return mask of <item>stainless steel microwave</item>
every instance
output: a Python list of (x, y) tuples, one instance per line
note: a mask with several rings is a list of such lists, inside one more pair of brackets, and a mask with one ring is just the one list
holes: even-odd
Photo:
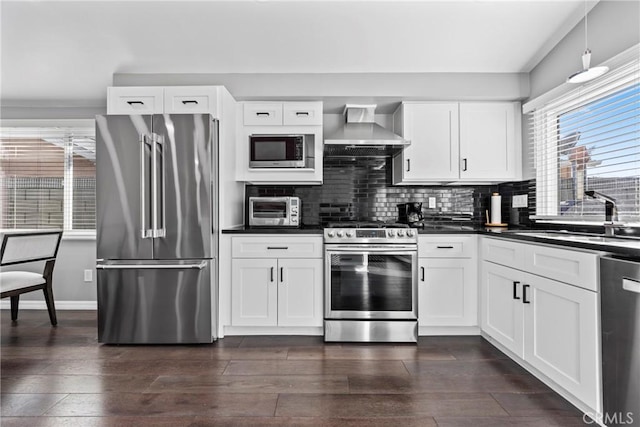
[(300, 223), (300, 199), (297, 197), (249, 197), (248, 210), (248, 222), (250, 227), (299, 227)]
[(292, 135), (262, 134), (262, 135), (249, 135), (250, 149), (250, 158), (249, 167), (254, 168), (300, 168), (305, 167), (305, 135)]

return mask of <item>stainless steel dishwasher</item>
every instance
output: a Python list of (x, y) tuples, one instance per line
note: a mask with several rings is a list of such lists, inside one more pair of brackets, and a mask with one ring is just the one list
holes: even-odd
[(601, 258), (601, 295), (603, 406), (603, 423), (608, 426), (640, 426), (640, 260), (615, 256), (606, 256)]

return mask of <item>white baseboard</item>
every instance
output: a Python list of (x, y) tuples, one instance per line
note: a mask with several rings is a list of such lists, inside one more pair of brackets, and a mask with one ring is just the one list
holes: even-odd
[(241, 335), (324, 335), (323, 327), (255, 327), (223, 326), (224, 336)]
[[(56, 299), (55, 304), (56, 310), (97, 310), (97, 301), (57, 301)], [(47, 310), (46, 303), (43, 301), (21, 300), (19, 303), (19, 310)], [(10, 300), (7, 298), (0, 301), (0, 309), (10, 309)]]
[(419, 326), (418, 336), (443, 336), (466, 335), (480, 335), (480, 328), (477, 326)]

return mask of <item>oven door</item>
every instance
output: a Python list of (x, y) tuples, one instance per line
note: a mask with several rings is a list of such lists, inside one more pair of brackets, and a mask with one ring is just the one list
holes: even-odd
[(325, 319), (417, 319), (417, 250), (415, 245), (325, 245)]

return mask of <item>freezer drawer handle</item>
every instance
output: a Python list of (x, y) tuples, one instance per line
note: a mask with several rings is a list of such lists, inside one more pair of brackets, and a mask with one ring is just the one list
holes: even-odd
[(135, 269), (137, 270), (144, 269), (196, 269), (201, 270), (206, 267), (208, 261), (201, 261), (200, 263), (188, 264), (142, 264), (138, 265), (132, 264), (125, 264), (121, 265), (113, 264), (97, 264), (96, 267), (97, 269), (108, 270), (120, 270)]
[(640, 281), (634, 279), (623, 277), (622, 283), (623, 287), (623, 289), (632, 292), (636, 293), (640, 293)]

